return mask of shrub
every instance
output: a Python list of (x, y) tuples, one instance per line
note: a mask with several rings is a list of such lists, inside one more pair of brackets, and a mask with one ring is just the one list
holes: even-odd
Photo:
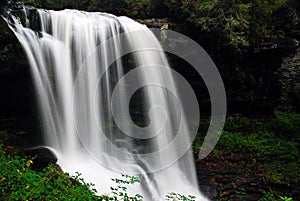
[(299, 153), (296, 142), (281, 139), (276, 137), (274, 133), (266, 131), (260, 131), (256, 133), (244, 136), (240, 133), (233, 133), (225, 131), (222, 135), (216, 147), (217, 150), (229, 153), (238, 153), (253, 154), (260, 158), (260, 160), (273, 160), (273, 158), (280, 159), (288, 161), (294, 160), (298, 157)]
[(0, 147), (0, 180), (1, 198), (8, 200), (97, 200), (97, 197), (94, 193), (96, 192), (88, 190), (93, 185), (86, 182), (83, 186), (77, 179), (72, 180), (67, 173), (63, 173), (56, 165), (51, 165), (43, 170), (42, 172), (37, 172), (30, 169), (30, 165), (33, 163), (31, 159), (17, 156), (6, 155), (5, 149), (3, 149), (3, 144)]
[(270, 129), (271, 130), (278, 135), (288, 137), (288, 138), (292, 137), (296, 138), (300, 138), (300, 114), (296, 114), (283, 112), (279, 111), (275, 111), (274, 113), (275, 117), (270, 123), (269, 125)]
[(293, 201), (293, 198), (287, 197), (286, 196), (274, 195), (273, 193), (269, 192), (264, 192), (264, 196), (259, 199), (258, 201), (280, 201), (278, 200), (283, 201)]
[(187, 196), (177, 193), (173, 192), (172, 193), (168, 193), (166, 196), (166, 200), (169, 201), (195, 201), (196, 197), (194, 196), (189, 195)]
[[(197, 0), (193, 1), (183, 0), (178, 1), (174, 0), (166, 0), (165, 4), (169, 9), (170, 12), (180, 20), (186, 19), (193, 25), (205, 32), (212, 34), (218, 38), (224, 46), (230, 46), (237, 51), (244, 49), (250, 46), (258, 46), (267, 38), (274, 36), (282, 35), (283, 31), (279, 29), (276, 29), (278, 25), (278, 21), (274, 24), (274, 16), (280, 9), (288, 11), (287, 7), (291, 1), (287, 0), (273, 0), (275, 1), (259, 0), (250, 1), (244, 0), (235, 0), (231, 1), (223, 0), (218, 1), (216, 0)], [(289, 19), (289, 14), (286, 14), (285, 20)], [(283, 26), (288, 26), (287, 24)]]

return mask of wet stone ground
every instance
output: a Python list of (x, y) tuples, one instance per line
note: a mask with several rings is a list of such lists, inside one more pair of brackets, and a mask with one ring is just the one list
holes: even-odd
[(264, 193), (269, 191), (272, 188), (282, 195), (289, 195), (291, 194), (296, 195), (297, 193), (293, 186), (273, 184), (266, 179), (266, 174), (271, 167), (268, 164), (256, 163), (254, 159), (255, 157), (251, 155), (220, 153), (217, 155), (211, 154), (204, 159), (196, 162), (198, 174), (198, 178), (201, 191), (212, 200), (249, 201), (256, 201), (263, 197)]

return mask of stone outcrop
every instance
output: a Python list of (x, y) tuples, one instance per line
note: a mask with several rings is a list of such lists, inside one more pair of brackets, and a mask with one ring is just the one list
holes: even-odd
[(281, 103), (280, 107), (285, 110), (291, 109), (291, 108), (295, 110), (300, 111), (300, 48), (297, 48), (294, 53), (288, 56), (284, 57), (283, 58), (282, 64), (278, 71), (278, 74), (280, 82), (282, 86), (281, 93)]
[(42, 170), (50, 164), (56, 164), (56, 163), (58, 159), (54, 152), (49, 149), (46, 147), (36, 147), (38, 148), (33, 148), (24, 150), (25, 154), (26, 155), (32, 158), (33, 158), (33, 162), (32, 167), (34, 170), (40, 171)]
[[(9, 28), (7, 24), (1, 16), (0, 19), (0, 120), (6, 123), (0, 124), (0, 129), (5, 129), (9, 127), (13, 127), (18, 130), (24, 130), (33, 131), (33, 119), (36, 111), (35, 98), (32, 80), (30, 74), (30, 70), (26, 56), (17, 39)], [(8, 123), (12, 124), (14, 125), (8, 125)]]

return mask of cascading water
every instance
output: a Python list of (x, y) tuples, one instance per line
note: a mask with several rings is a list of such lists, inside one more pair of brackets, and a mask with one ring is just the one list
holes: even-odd
[[(160, 44), (150, 30), (144, 26), (126, 17), (116, 17), (112, 15), (103, 13), (91, 13), (72, 10), (55, 11), (37, 10), (40, 23), (40, 31), (30, 29), (30, 23), (26, 17), (26, 28), (13, 16), (10, 25), (23, 47), (29, 60), (38, 98), (41, 121), (46, 145), (57, 151), (59, 163), (63, 170), (72, 173), (81, 172), (86, 181), (96, 184), (98, 192), (102, 193), (109, 192), (109, 186), (112, 186), (110, 178), (118, 177), (120, 172), (131, 174), (137, 174), (142, 180), (142, 186), (130, 189), (135, 193), (140, 192), (146, 200), (163, 200), (165, 194), (172, 192), (195, 195), (199, 201), (206, 200), (198, 190), (197, 182), (192, 153), (189, 149), (182, 155), (179, 150), (190, 145), (190, 138), (186, 135), (179, 138), (170, 149), (164, 149), (176, 136), (176, 130), (181, 129), (188, 133), (184, 115), (175, 112), (179, 104), (172, 100), (176, 94), (175, 84), (171, 74), (168, 69), (162, 70), (160, 66), (169, 66), (163, 51), (152, 51), (161, 49)], [(140, 110), (150, 115), (137, 115), (145, 124), (140, 127), (132, 122), (130, 107), (139, 106)], [(144, 85), (140, 93), (140, 98), (133, 102), (129, 100), (136, 90)], [(173, 92), (169, 93), (161, 86), (168, 86)], [(147, 47), (149, 50), (137, 51)]]

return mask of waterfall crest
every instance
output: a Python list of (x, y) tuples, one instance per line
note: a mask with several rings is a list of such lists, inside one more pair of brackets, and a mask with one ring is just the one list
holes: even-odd
[[(168, 66), (168, 62), (157, 39), (148, 28), (126, 17), (118, 17), (104, 13), (91, 13), (74, 10), (56, 11), (37, 9), (40, 26), (37, 31), (30, 28), (30, 21), (26, 19), (26, 26), (22, 25), (16, 17), (12, 17), (11, 27), (25, 50), (30, 64), (37, 95), (44, 140), (44, 145), (51, 147), (58, 153), (59, 163), (63, 170), (72, 173), (81, 172), (84, 178), (89, 182), (95, 183), (99, 193), (107, 193), (111, 184), (110, 178), (114, 178), (123, 173), (138, 175), (142, 180), (142, 186), (128, 189), (135, 193), (140, 192), (146, 200), (163, 200), (166, 193), (173, 192), (195, 195), (198, 200), (208, 200), (199, 193), (192, 152), (188, 148), (182, 155), (180, 150), (190, 146), (190, 136), (179, 136), (179, 140), (175, 141), (177, 129), (189, 133), (184, 117), (176, 108), (180, 107), (179, 103), (173, 99), (176, 95), (176, 87)], [(174, 141), (173, 147), (167, 146)]]

